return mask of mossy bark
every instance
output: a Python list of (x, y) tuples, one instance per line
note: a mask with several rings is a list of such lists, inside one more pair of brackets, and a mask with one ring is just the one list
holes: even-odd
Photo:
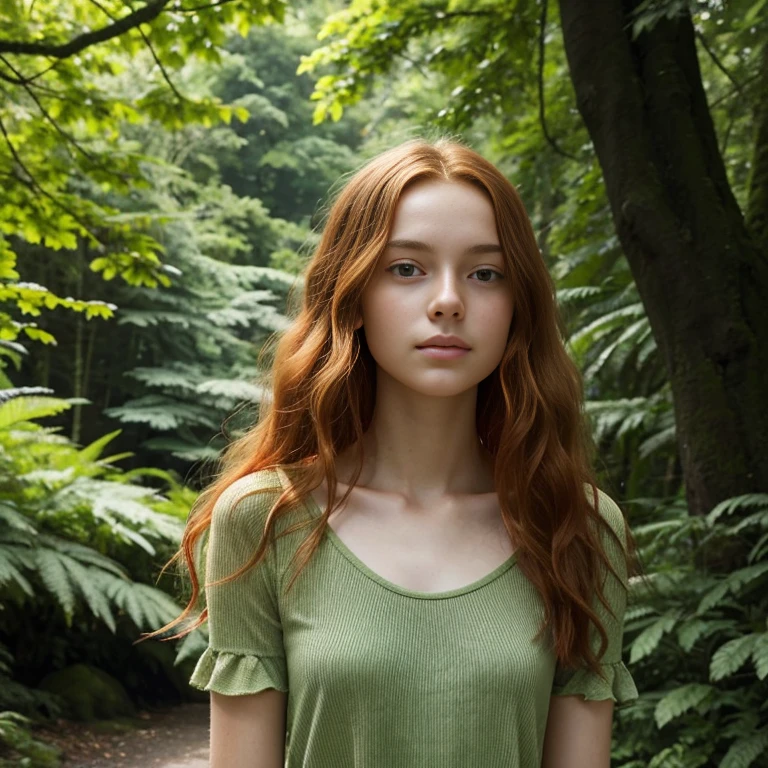
[[(672, 385), (680, 455), (692, 514), (705, 514), (725, 497), (768, 489), (768, 413), (765, 383), (768, 379), (768, 257), (764, 227), (751, 230), (731, 190), (703, 88), (692, 22), (689, 15), (663, 20), (633, 40), (629, 15), (638, 0), (561, 0), (560, 5), (566, 52), (581, 113), (594, 144), (603, 171), (615, 226), (643, 301)], [(755, 158), (767, 158), (768, 129), (756, 130)], [(751, 211), (750, 222), (766, 221), (755, 211)], [(764, 206), (757, 187), (751, 199)], [(756, 184), (768, 177), (755, 171)], [(760, 114), (768, 121), (768, 109)]]

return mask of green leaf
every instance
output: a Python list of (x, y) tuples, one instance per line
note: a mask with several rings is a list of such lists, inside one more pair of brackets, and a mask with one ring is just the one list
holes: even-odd
[(70, 408), (71, 404), (65, 400), (53, 397), (35, 396), (19, 396), (0, 404), (0, 429), (5, 429), (20, 422), (56, 415), (61, 412)]
[(637, 636), (631, 645), (630, 658), (630, 663), (634, 663), (639, 660), (651, 654), (657, 647), (663, 635), (673, 629), (677, 620), (675, 616), (662, 616)]
[(764, 680), (768, 675), (768, 632), (762, 632), (757, 638), (754, 645), (752, 657), (755, 664), (756, 673), (759, 680)]
[(668, 723), (692, 708), (697, 707), (707, 699), (712, 700), (717, 689), (710, 685), (695, 683), (690, 683), (674, 689), (665, 695), (658, 703), (654, 711), (654, 715), (657, 727), (661, 729)]
[(754, 633), (730, 640), (721, 646), (713, 655), (709, 672), (711, 681), (717, 681), (731, 675), (740, 668), (753, 652), (758, 635)]

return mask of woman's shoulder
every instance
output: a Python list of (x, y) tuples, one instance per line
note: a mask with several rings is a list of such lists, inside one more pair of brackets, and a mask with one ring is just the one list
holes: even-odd
[[(598, 504), (598, 511), (603, 519), (607, 522), (618, 536), (625, 542), (626, 524), (626, 520), (624, 514), (619, 506), (613, 498), (604, 490), (597, 488)], [(585, 482), (584, 486), (586, 495), (590, 503), (594, 502), (592, 486)]]
[(250, 472), (241, 476), (227, 485), (221, 495), (226, 495), (233, 499), (245, 494), (252, 490), (271, 489), (282, 490), (282, 485), (279, 473), (276, 469), (271, 467)]
[(274, 469), (268, 468), (247, 473), (225, 486), (216, 499), (213, 509), (213, 517), (220, 517), (237, 509), (238, 515), (243, 511), (264, 511), (270, 508), (283, 489), (278, 473)]
[[(228, 484), (215, 500), (211, 517), (220, 524), (234, 518), (247, 525), (257, 525), (260, 531), (281, 494), (290, 487), (290, 479), (282, 467), (269, 467), (245, 474)], [(276, 520), (276, 530), (281, 530), (293, 521), (294, 512), (303, 506), (294, 504)]]

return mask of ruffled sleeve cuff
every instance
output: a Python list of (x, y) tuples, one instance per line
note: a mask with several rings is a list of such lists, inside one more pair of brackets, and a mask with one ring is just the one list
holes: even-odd
[(587, 668), (582, 668), (576, 671), (565, 681), (556, 679), (552, 687), (552, 695), (565, 695), (582, 694), (585, 700), (603, 700), (612, 698), (616, 704), (616, 709), (628, 706), (640, 697), (631, 674), (623, 662), (601, 664), (601, 668), (607, 678), (604, 680)]
[(287, 678), (284, 658), (243, 654), (214, 650), (209, 646), (200, 657), (189, 681), (190, 685), (200, 690), (211, 691), (227, 695), (244, 695), (256, 693), (268, 688), (274, 688), (284, 692), (288, 691)]

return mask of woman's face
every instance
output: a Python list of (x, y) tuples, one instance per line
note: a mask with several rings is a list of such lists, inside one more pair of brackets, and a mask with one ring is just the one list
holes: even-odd
[[(363, 326), (368, 347), (379, 367), (391, 377), (413, 390), (435, 396), (455, 395), (477, 385), (497, 367), (505, 350), (513, 311), (511, 286), (498, 238), (493, 207), (484, 192), (467, 183), (429, 180), (417, 182), (403, 193), (398, 203), (389, 241), (375, 268), (375, 273), (363, 292), (361, 304), (362, 318), (355, 327)], [(471, 349), (461, 356), (445, 359), (428, 355), (418, 347), (435, 334), (459, 336)]]

